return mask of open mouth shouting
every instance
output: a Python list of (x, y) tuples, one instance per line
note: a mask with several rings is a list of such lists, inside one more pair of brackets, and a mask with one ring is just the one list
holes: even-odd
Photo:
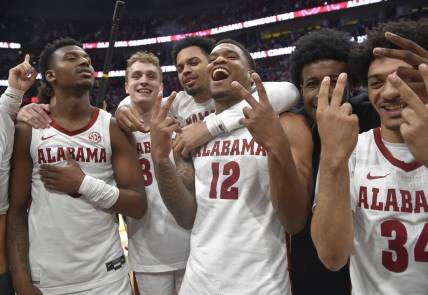
[(226, 68), (222, 67), (218, 67), (212, 70), (212, 80), (216, 82), (219, 82), (227, 79), (230, 75), (230, 73)]

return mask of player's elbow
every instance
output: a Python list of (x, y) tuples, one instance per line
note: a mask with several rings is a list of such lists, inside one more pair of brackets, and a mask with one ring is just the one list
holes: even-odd
[(190, 220), (183, 219), (179, 220), (180, 219), (175, 218), (178, 225), (184, 229), (187, 230), (191, 230), (193, 227), (193, 219), (192, 221)]
[(323, 265), (329, 270), (332, 271), (338, 271), (344, 267), (347, 263), (349, 259), (350, 258), (346, 255), (338, 255), (334, 253), (321, 253), (321, 251), (318, 251), (318, 256)]

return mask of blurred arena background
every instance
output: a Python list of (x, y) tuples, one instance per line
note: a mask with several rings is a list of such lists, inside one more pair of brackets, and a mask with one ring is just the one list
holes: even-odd
[[(180, 88), (170, 54), (173, 42), (189, 35), (203, 35), (214, 39), (233, 38), (243, 43), (252, 52), (263, 80), (268, 81), (288, 80), (288, 55), (293, 51), (293, 43), (305, 33), (325, 27), (330, 27), (349, 32), (356, 42), (363, 40), (366, 30), (380, 22), (403, 19), (417, 19), (428, 16), (428, 1), (409, 0), (403, 1), (393, 0), (330, 1), (308, 0), (287, 1), (281, 0), (223, 0), (207, 1), (185, 0), (178, 1), (170, 0), (126, 0), (125, 10), (121, 21), (112, 63), (106, 98), (108, 112), (114, 112), (119, 102), (126, 96), (124, 90), (124, 70), (128, 56), (138, 50), (149, 50), (159, 55), (164, 72), (165, 95)], [(70, 36), (82, 42), (92, 59), (95, 70), (101, 72), (103, 67), (110, 32), (115, 1), (111, 0), (68, 0), (22, 0), (6, 1), (2, 0), (0, 6), (0, 92), (7, 86), (8, 69), (21, 62), (25, 53), (31, 53), (32, 63), (37, 66), (39, 53), (46, 43), (61, 37)], [(37, 84), (25, 95), (24, 104), (34, 101), (37, 90)], [(97, 86), (92, 93), (94, 102), (97, 94)]]

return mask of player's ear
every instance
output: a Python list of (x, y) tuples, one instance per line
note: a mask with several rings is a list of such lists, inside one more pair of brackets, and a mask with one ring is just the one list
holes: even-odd
[(125, 85), (125, 91), (128, 96), (129, 94), (129, 87), (127, 79), (126, 78)]
[(56, 75), (54, 71), (50, 69), (45, 72), (46, 81), (50, 83), (54, 82), (56, 79)]

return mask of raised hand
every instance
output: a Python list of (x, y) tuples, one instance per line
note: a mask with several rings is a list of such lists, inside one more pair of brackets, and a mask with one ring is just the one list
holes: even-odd
[(428, 64), (428, 51), (423, 48), (413, 41), (410, 40), (397, 35), (390, 32), (386, 32), (385, 35), (386, 39), (401, 49), (377, 48), (373, 49), (373, 54), (377, 56), (382, 56), (392, 58), (399, 59), (411, 65), (414, 68), (401, 67), (397, 69), (398, 76), (405, 80), (408, 84), (413, 90), (417, 91), (424, 88), (422, 77), (420, 75), (418, 69), (419, 65), (423, 63)]
[(425, 97), (420, 97), (396, 74), (391, 74), (388, 78), (395, 87), (399, 90), (401, 98), (407, 105), (401, 114), (404, 121), (400, 126), (400, 131), (406, 143), (416, 160), (428, 167), (428, 86), (428, 66), (422, 63), (419, 67), (419, 72), (424, 82), (425, 90)]
[(336, 160), (335, 164), (348, 160), (352, 152), (356, 145), (359, 131), (357, 115), (352, 114), (352, 106), (347, 102), (342, 104), (344, 92), (346, 87), (347, 77), (346, 73), (341, 73), (338, 79), (335, 87), (333, 91), (331, 101), (329, 99), (330, 78), (325, 76), (322, 82), (318, 97), (318, 105), (316, 115), (317, 125), (321, 140), (322, 153), (330, 158)]
[(127, 132), (142, 131), (144, 130), (144, 123), (137, 109), (132, 107), (126, 106), (121, 106), (116, 112), (115, 116), (119, 126), (121, 129)]
[(25, 92), (33, 85), (36, 79), (37, 75), (37, 71), (31, 66), (30, 61), (30, 55), (26, 53), (24, 61), (20, 64), (9, 70), (9, 74), (8, 81), (9, 86), (22, 91)]
[(257, 92), (259, 96), (259, 102), (253, 97), (249, 91), (236, 81), (232, 82), (232, 86), (238, 90), (241, 95), (249, 104), (252, 108), (246, 107), (243, 109), (244, 117), (239, 122), (247, 128), (257, 143), (268, 149), (275, 143), (279, 136), (283, 136), (284, 132), (277, 115), (274, 111), (269, 101), (263, 84), (258, 74), (253, 73), (252, 78), (256, 86)]
[(167, 101), (162, 107), (161, 104), (162, 98), (162, 94), (160, 91), (157, 98), (153, 110), (150, 126), (151, 143), (152, 147), (151, 151), (152, 155), (154, 161), (161, 162), (169, 159), (169, 155), (172, 149), (172, 135), (174, 132), (181, 133), (181, 129), (179, 124), (177, 120), (168, 116), (167, 115), (172, 104), (177, 94), (176, 92), (172, 92)]
[(19, 110), (17, 117), (18, 121), (24, 122), (28, 124), (34, 128), (39, 129), (49, 128), (52, 121), (49, 116), (50, 108), (49, 104), (40, 104), (32, 103), (27, 105), (26, 105)]
[(67, 166), (61, 167), (56, 166), (47, 164), (42, 164), (40, 167), (40, 171), (41, 179), (46, 189), (51, 190), (57, 191), (69, 194), (74, 197), (78, 196), (78, 191), (83, 180), (85, 175), (76, 161), (72, 158), (67, 150), (65, 152), (65, 158), (67, 162)]

